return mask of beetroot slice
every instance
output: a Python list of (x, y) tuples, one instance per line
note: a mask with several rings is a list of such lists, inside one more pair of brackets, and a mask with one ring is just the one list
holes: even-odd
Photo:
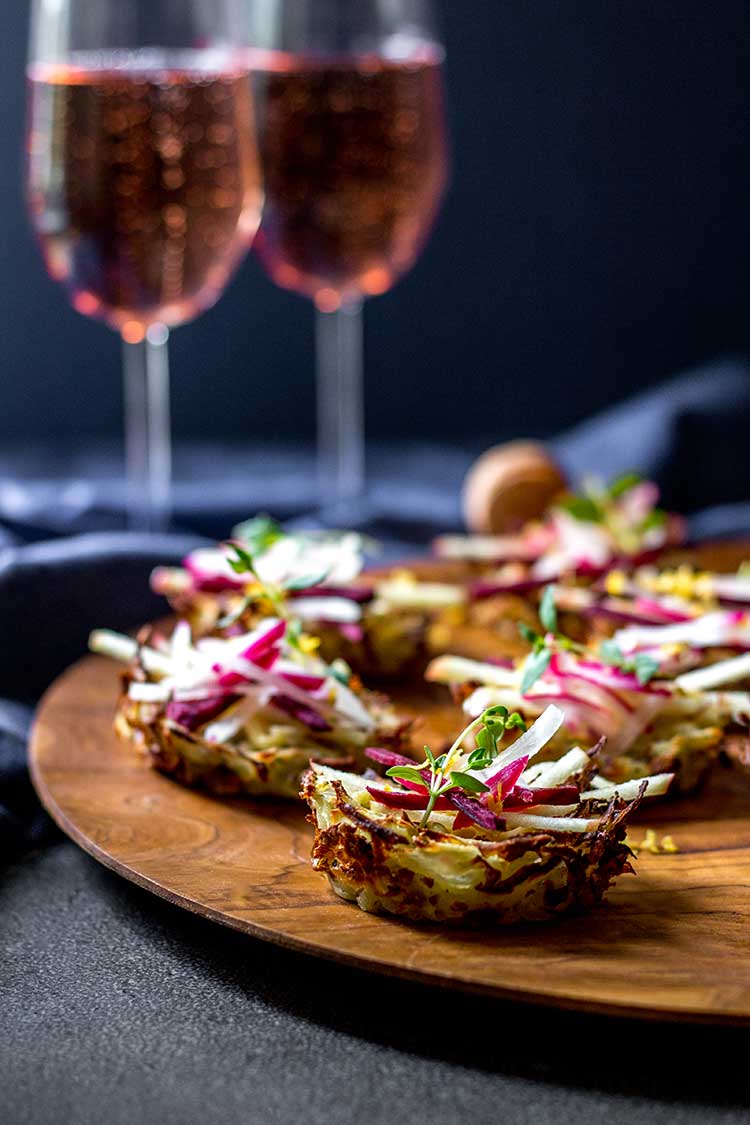
[(510, 810), (543, 804), (550, 805), (566, 805), (577, 804), (579, 799), (579, 791), (576, 785), (564, 785), (555, 787), (539, 787), (535, 788), (520, 786), (516, 786), (504, 800), (504, 808)]
[(166, 718), (176, 724), (192, 732), (214, 719), (239, 698), (230, 694), (223, 694), (218, 696), (213, 696), (207, 699), (192, 701), (170, 701), (166, 708)]
[[(368, 793), (381, 803), (392, 808), (419, 811), (424, 811), (428, 803), (428, 796), (426, 792), (420, 793), (407, 790), (400, 791), (396, 790), (384, 790), (371, 786), (367, 786)], [(453, 807), (447, 797), (437, 798), (434, 808), (443, 811), (451, 811)]]
[(311, 730), (316, 732), (323, 733), (332, 730), (331, 726), (322, 715), (311, 707), (307, 707), (296, 700), (282, 694), (277, 694), (270, 699), (271, 704), (279, 710), (300, 722)]

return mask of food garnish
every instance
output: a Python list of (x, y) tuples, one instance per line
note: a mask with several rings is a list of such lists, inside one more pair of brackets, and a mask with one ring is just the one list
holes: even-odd
[(367, 751), (372, 760), (389, 767), (382, 785), (314, 764), (303, 780), (303, 797), (308, 801), (316, 831), (312, 866), (327, 874), (335, 892), (366, 910), (391, 912), (419, 921), (507, 923), (546, 919), (572, 910), (589, 908), (601, 899), (613, 877), (630, 869), (631, 852), (623, 843), (627, 818), (645, 797), (664, 794), (673, 780), (669, 773), (615, 786), (596, 773), (596, 758), (574, 746), (557, 762), (536, 761), (565, 719), (560, 709), (550, 705), (531, 727), (514, 737), (524, 724), (504, 708), (490, 707), (460, 734), (445, 755), (428, 754), (422, 763), (394, 762), (394, 754), (383, 750)]
[(316, 756), (354, 765), (361, 760), (364, 747), (378, 730), (395, 746), (401, 743), (405, 726), (384, 698), (365, 691), (342, 661), (329, 666), (315, 654), (314, 639), (301, 632), (298, 623), (270, 617), (253, 631), (225, 638), (205, 637), (193, 640), (188, 622), (178, 622), (170, 638), (158, 632), (138, 640), (101, 630), (91, 634), (90, 649), (130, 665), (118, 715), (119, 732), (138, 739), (160, 768), (168, 770), (169, 761), (191, 780), (220, 771), (236, 774), (246, 792), (293, 796), (302, 769)]
[(177, 614), (188, 619), (197, 635), (217, 635), (251, 629), (270, 616), (300, 621), (320, 638), (322, 655), (331, 661), (339, 655), (363, 674), (390, 675), (410, 667), (422, 653), (431, 619), (467, 603), (465, 585), (419, 581), (405, 571), (377, 581), (362, 578), (365, 555), (372, 547), (370, 541), (354, 532), (287, 532), (267, 517), (258, 517), (235, 528), (230, 540), (216, 548), (199, 550), (186, 557), (182, 568), (158, 568), (152, 575), (152, 588), (168, 597)]
[(440, 557), (485, 563), (525, 563), (526, 567), (520, 575), (517, 568), (489, 573), (474, 586), (474, 597), (482, 598), (497, 593), (531, 589), (568, 575), (579, 575), (595, 579), (623, 561), (632, 564), (684, 539), (684, 524), (679, 518), (668, 514), (658, 507), (658, 487), (652, 482), (643, 480), (636, 474), (626, 474), (606, 486), (596, 479), (587, 480), (578, 494), (568, 494), (555, 502), (542, 522), (529, 524), (518, 536), (444, 536), (435, 541), (436, 552)]
[[(546, 588), (539, 611), (546, 631), (542, 636), (522, 625), (521, 631), (533, 648), (526, 660), (505, 667), (446, 655), (431, 661), (426, 674), (429, 681), (448, 684), (460, 692), (465, 712), (473, 718), (495, 703), (515, 709), (526, 718), (534, 718), (552, 701), (564, 711), (566, 733), (591, 746), (600, 734), (607, 735), (607, 745), (602, 757), (602, 772), (616, 779), (640, 776), (656, 768), (677, 772), (679, 789), (693, 788), (718, 753), (726, 730), (733, 725), (750, 726), (750, 697), (744, 692), (715, 690), (750, 676), (750, 653), (672, 678), (677, 639), (686, 647), (700, 642), (729, 644), (730, 637), (738, 642), (744, 629), (750, 634), (746, 621), (740, 622), (735, 611), (715, 622), (700, 618), (687, 624), (654, 629), (626, 630), (598, 645), (583, 646), (558, 632), (553, 588)], [(636, 642), (643, 637), (642, 649)]]

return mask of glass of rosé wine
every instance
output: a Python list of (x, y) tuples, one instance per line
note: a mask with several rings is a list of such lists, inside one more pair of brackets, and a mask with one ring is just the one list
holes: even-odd
[(436, 33), (430, 0), (250, 0), (258, 128), (266, 197), (255, 250), (266, 272), (277, 285), (312, 299), (316, 307), (319, 486), (322, 502), (340, 510), (364, 489), (363, 300), (385, 293), (413, 266), (432, 229), (448, 180), (448, 150), (443, 88), (444, 49)]
[(73, 306), (82, 314), (106, 321), (123, 339), (127, 468), (131, 524), (142, 529), (163, 529), (170, 516), (171, 446), (167, 344), (170, 327), (190, 321), (218, 300), (250, 244), (259, 224), (262, 194), (251, 84), (242, 37), (246, 22), (246, 0), (33, 0), (28, 75), (28, 134), (27, 185), (29, 209), (50, 276), (63, 285)]

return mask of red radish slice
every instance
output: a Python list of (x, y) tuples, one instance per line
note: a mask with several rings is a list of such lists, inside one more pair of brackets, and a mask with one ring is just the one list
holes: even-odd
[(484, 782), (492, 792), (499, 792), (502, 797), (511, 792), (528, 764), (528, 757), (521, 757), (498, 771)]
[(478, 581), (472, 584), (469, 589), (469, 597), (471, 601), (478, 601), (502, 594), (524, 594), (540, 588), (551, 581), (550, 577), (537, 578), (530, 575), (528, 578), (512, 580), (489, 580)]
[(330, 723), (317, 711), (300, 703), (296, 700), (284, 695), (274, 695), (270, 701), (271, 705), (298, 721), (311, 730), (321, 733), (327, 732), (333, 729)]
[[(423, 811), (427, 808), (429, 794), (413, 792), (406, 790), (385, 790), (367, 785), (367, 792), (380, 803), (390, 808)], [(452, 811), (453, 805), (443, 796), (437, 799), (434, 808), (439, 811)]]
[(566, 715), (557, 707), (551, 704), (528, 730), (523, 733), (509, 748), (499, 755), (491, 765), (482, 770), (474, 770), (470, 771), (474, 777), (487, 784), (487, 779), (496, 776), (498, 772), (519, 759), (525, 758), (531, 760), (554, 736), (564, 723)]
[(166, 711), (166, 716), (168, 720), (192, 732), (216, 718), (239, 698), (230, 694), (223, 694), (203, 700), (190, 702), (182, 702), (172, 701), (167, 704)]
[(317, 585), (301, 590), (290, 591), (289, 597), (294, 600), (305, 598), (334, 598), (351, 601), (360, 604), (365, 604), (373, 600), (374, 592), (371, 588), (354, 586), (350, 587), (338, 586)]
[(236, 574), (232, 569), (227, 557), (222, 551), (214, 549), (201, 549), (193, 552), (184, 559), (183, 564), (190, 575), (197, 590), (208, 593), (219, 593), (230, 590), (242, 590), (252, 576)]
[(576, 785), (554, 787), (532, 787), (516, 786), (503, 802), (504, 809), (519, 809), (530, 806), (543, 805), (559, 805), (563, 806), (579, 803), (579, 792)]
[(417, 764), (414, 760), (390, 750), (381, 748), (367, 747), (364, 752), (365, 756), (371, 760), (389, 768), (396, 766), (404, 766), (415, 768)]
[(486, 830), (493, 831), (498, 830), (499, 826), (498, 818), (480, 801), (464, 795), (454, 790), (447, 794), (447, 798), (454, 807), (463, 815)]
[(287, 627), (286, 621), (280, 620), (271, 625), (251, 642), (240, 654), (241, 658), (253, 662), (257, 661), (258, 657), (263, 656), (271, 647), (284, 638)]

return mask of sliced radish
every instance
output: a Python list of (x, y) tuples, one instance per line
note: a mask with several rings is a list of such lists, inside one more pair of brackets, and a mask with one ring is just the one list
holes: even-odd
[(522, 828), (541, 831), (564, 832), (585, 833), (594, 830), (600, 823), (599, 819), (581, 819), (569, 817), (560, 817), (540, 816), (528, 813), (502, 812), (502, 819), (509, 828)]
[(324, 620), (328, 622), (346, 624), (353, 624), (359, 622), (362, 617), (362, 607), (355, 601), (338, 597), (302, 597), (294, 600), (294, 615), (304, 622), (318, 622)]
[(669, 789), (675, 774), (667, 773), (662, 773), (639, 779), (635, 779), (621, 783), (600, 784), (580, 795), (580, 800), (609, 801), (612, 797), (617, 796), (624, 800), (633, 800), (638, 797), (642, 787), (645, 785), (644, 795), (650, 797), (660, 796), (665, 794)]

